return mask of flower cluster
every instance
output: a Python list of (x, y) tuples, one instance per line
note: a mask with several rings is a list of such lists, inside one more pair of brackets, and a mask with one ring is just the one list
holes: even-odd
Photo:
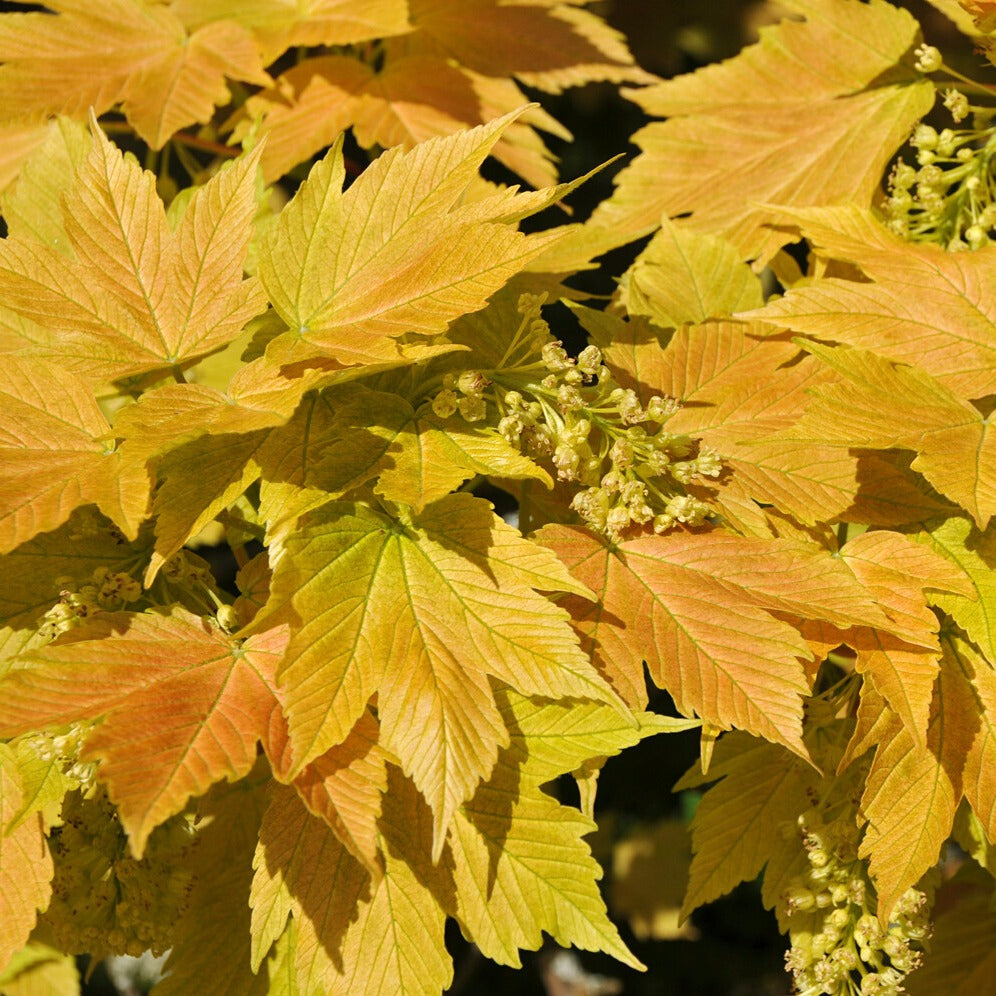
[(962, 129), (945, 128), (939, 131), (930, 125), (919, 124), (909, 142), (916, 151), (917, 169), (900, 158), (889, 177), (889, 194), (885, 205), (888, 227), (906, 239), (938, 243), (950, 250), (978, 249), (989, 244), (996, 233), (996, 188), (993, 175), (993, 157), (996, 152), (996, 127), (991, 125), (992, 111), (970, 106), (965, 96), (955, 89), (945, 91), (944, 102), (956, 125), (973, 113), (976, 126)]
[(705, 503), (687, 494), (685, 486), (703, 478), (716, 478), (722, 469), (718, 455), (700, 448), (690, 436), (667, 432), (666, 423), (680, 406), (675, 399), (654, 395), (642, 402), (634, 390), (617, 385), (597, 346), (586, 346), (577, 357), (570, 356), (560, 341), (554, 340), (540, 312), (546, 296), (522, 295), (518, 309), (524, 318), (500, 368), (488, 371), (474, 370), (448, 374), (431, 404), (436, 415), (445, 418), (458, 413), (468, 422), (484, 421), (494, 409), (498, 432), (511, 444), (535, 459), (550, 461), (559, 480), (580, 486), (570, 505), (587, 524), (615, 538), (632, 525), (651, 525), (659, 533), (678, 523), (700, 524), (711, 510)]
[(61, 578), (56, 582), (61, 588), (57, 602), (44, 615), (39, 631), (43, 640), (49, 641), (79, 625), (83, 620), (101, 611), (112, 611), (139, 600), (143, 594), (142, 584), (127, 573), (110, 571), (102, 565), (94, 571), (90, 579), (75, 590), (66, 586), (72, 583), (71, 578)]
[(93, 762), (80, 761), (80, 752), (91, 723), (75, 722), (56, 731), (35, 732), (20, 738), (19, 743), (24, 744), (33, 756), (46, 763), (58, 763), (74, 788), (86, 788), (93, 783), (96, 766)]
[(68, 953), (89, 953), (97, 960), (109, 954), (140, 955), (148, 949), (159, 955), (170, 946), (175, 926), (186, 906), (192, 878), (183, 861), (195, 838), (188, 819), (178, 815), (156, 829), (150, 837), (142, 860), (136, 860), (127, 851), (127, 839), (114, 808), (102, 790), (95, 788), (87, 792), (73, 791), (66, 796), (62, 812), (62, 824), (51, 832), (50, 845), (55, 865), (52, 900), (41, 921), (51, 930), (60, 949)]
[(796, 829), (809, 860), (806, 874), (795, 877), (780, 899), (790, 920), (791, 947), (785, 962), (793, 974), (796, 991), (803, 996), (894, 996), (902, 991), (903, 978), (920, 965), (922, 944), (930, 936), (927, 895), (911, 887), (900, 899), (891, 914), (888, 926), (884, 928), (873, 912), (873, 894), (863, 861), (858, 858), (858, 832), (851, 809), (828, 823), (817, 809), (811, 809), (799, 817)]

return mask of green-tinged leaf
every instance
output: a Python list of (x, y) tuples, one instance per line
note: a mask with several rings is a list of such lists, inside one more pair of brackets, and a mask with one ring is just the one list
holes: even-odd
[(782, 824), (793, 821), (809, 804), (808, 791), (812, 791), (821, 781), (812, 768), (777, 745), (756, 740), (739, 733), (724, 737), (718, 742), (708, 777), (702, 776), (696, 767), (675, 786), (676, 791), (719, 777), (723, 780), (706, 792), (698, 806), (691, 827), (694, 856), (691, 865), (688, 887), (681, 910), (682, 920), (700, 906), (725, 894), (741, 882), (754, 879), (776, 851), (784, 847)]
[(799, 423), (788, 435), (812, 444), (824, 443), (840, 447), (903, 448), (917, 453), (910, 467), (923, 475), (937, 490), (966, 509), (983, 529), (996, 509), (996, 431), (973, 404), (956, 396), (951, 390), (920, 367), (897, 364), (876, 353), (854, 348), (831, 348), (810, 343), (806, 348), (844, 378), (842, 382), (814, 387), (814, 399)]
[(175, 231), (171, 232), (151, 173), (142, 171), (95, 128), (93, 145), (61, 201), (69, 256), (29, 238), (9, 237), (0, 244), (0, 290), (7, 306), (50, 331), (50, 340), (37, 349), (98, 382), (178, 368), (228, 344), (266, 304), (256, 278), (241, 279), (256, 210), (256, 151), (241, 158), (194, 193)]
[(80, 996), (80, 977), (73, 957), (45, 944), (32, 942), (17, 952), (0, 975), (0, 985), (5, 996)]
[(343, 966), (340, 951), (346, 928), (356, 916), (357, 904), (369, 896), (369, 876), (359, 861), (352, 857), (327, 822), (310, 814), (295, 790), (274, 784), (264, 816), (253, 866), (255, 870), (250, 897), (252, 909), (253, 967), (256, 971), (275, 940), (284, 933), (288, 914), (296, 920), (295, 975), (300, 992), (331, 992), (333, 980)]
[(158, 465), (162, 480), (154, 501), (156, 544), (144, 578), (149, 585), (164, 563), (223, 510), (237, 501), (260, 475), (257, 455), (268, 436), (267, 429), (248, 433), (201, 436), (172, 450)]
[(996, 273), (996, 247), (969, 253), (946, 252), (941, 246), (907, 242), (886, 229), (870, 211), (851, 205), (834, 208), (776, 212), (798, 226), (822, 254), (857, 266), (867, 279), (826, 278), (792, 290), (749, 315), (824, 340), (872, 350), (898, 363), (910, 364), (928, 373), (959, 398), (975, 398), (991, 393), (996, 350), (991, 330), (996, 308), (987, 289)]
[(742, 261), (735, 247), (722, 239), (683, 228), (665, 219), (661, 228), (623, 277), (621, 285), (621, 301), (631, 315), (647, 316), (661, 329), (696, 323), (762, 306), (761, 282)]
[(41, 813), (22, 821), (13, 829), (9, 825), (22, 808), (22, 792), (18, 761), (12, 747), (0, 743), (0, 972), (6, 967), (15, 952), (22, 948), (35, 924), (38, 910), (46, 907), (50, 898), (53, 863), (46, 841)]
[(656, 229), (662, 216), (688, 215), (691, 228), (728, 238), (743, 255), (763, 265), (793, 236), (771, 226), (763, 203), (800, 206), (849, 203), (870, 206), (890, 157), (934, 102), (934, 86), (902, 61), (917, 39), (919, 27), (911, 15), (880, 0), (867, 4), (849, 0), (791, 0), (783, 6), (805, 17), (805, 21), (788, 20), (762, 31), (761, 40), (732, 59), (633, 93), (631, 97), (649, 114), (669, 120), (652, 122), (632, 137), (643, 153), (618, 177), (616, 193), (594, 213), (590, 226), (603, 232), (607, 248)]
[[(219, 996), (271, 996), (265, 972), (255, 976), (250, 967), (250, 887), (252, 880), (252, 862), (265, 802), (263, 787), (268, 780), (259, 768), (247, 778), (233, 784), (222, 783), (213, 788), (199, 807), (202, 823), (198, 831), (198, 843), (192, 854), (193, 885), (188, 908), (197, 911), (197, 916), (184, 916), (177, 925), (165, 979), (153, 988), (154, 996), (182, 996), (197, 991), (208, 991)], [(204, 930), (205, 921), (211, 924), (211, 930)]]
[(525, 694), (617, 701), (576, 643), (565, 613), (532, 589), (564, 590), (563, 568), (550, 557), (537, 556), (530, 545), (496, 517), (487, 503), (459, 494), (430, 505), (421, 519), (394, 519), (361, 506), (331, 504), (309, 515), (303, 528), (288, 537), (274, 570), (269, 607), (251, 626), (256, 630), (276, 619), (290, 622), (295, 630), (280, 673), (295, 752), (295, 771), (345, 739), (376, 692), (383, 745), (397, 757), (431, 804), (437, 820), (436, 854), (454, 810), (492, 769), (499, 748), (509, 741), (487, 677), (494, 676)]
[(345, 366), (394, 360), (400, 355), (394, 337), (409, 332), (437, 335), (452, 319), (483, 307), (487, 299), (551, 241), (547, 235), (525, 236), (500, 221), (509, 214), (507, 200), (496, 204), (491, 218), (482, 217), (473, 201), (460, 206), (457, 202), (481, 163), (515, 115), (507, 115), (488, 125), (424, 143), (408, 153), (396, 148), (382, 155), (343, 194), (344, 169), (339, 145), (315, 167), (260, 248), (260, 275), (273, 304), (290, 329), (271, 343), (267, 351), (273, 362), (329, 356)]
[(996, 538), (991, 529), (982, 534), (968, 519), (953, 517), (931, 526), (914, 537), (954, 562), (968, 577), (972, 590), (969, 595), (931, 592), (930, 603), (950, 615), (977, 645), (991, 662), (996, 662)]
[(453, 980), (453, 965), (444, 945), (445, 910), (452, 908), (454, 901), (449, 868), (430, 863), (429, 856), (434, 840), (433, 817), (410, 782), (403, 779), (396, 768), (391, 768), (382, 821), (384, 872), (371, 897), (359, 904), (357, 917), (347, 930), (342, 949), (342, 967), (329, 992), (333, 996), (417, 996), (430, 992), (444, 992)]
[[(100, 775), (119, 811), (135, 857), (140, 857), (151, 831), (218, 780), (243, 778), (256, 762), (258, 740), (267, 738), (277, 705), (271, 690), (274, 670), (287, 639), (287, 631), (271, 630), (236, 646), (227, 635), (177, 606), (170, 613), (100, 613), (53, 645), (23, 655), (0, 681), (4, 703), (0, 735), (104, 716), (103, 722), (87, 737), (82, 756), (100, 761)], [(147, 721), (151, 714), (158, 716), (155, 725)]]
[(83, 125), (61, 116), (49, 124), (43, 144), (23, 165), (13, 190), (6, 192), (2, 199), (3, 215), (9, 235), (34, 241), (64, 252), (68, 247), (62, 220), (62, 197), (71, 186), (73, 177), (91, 149), (91, 135)]
[(386, 37), (409, 29), (406, 0), (266, 0), (176, 0), (170, 7), (190, 30), (218, 20), (233, 21), (252, 30), (263, 51), (267, 65), (288, 48), (295, 46), (339, 46)]
[(633, 968), (643, 967), (622, 942), (614, 925), (609, 920), (598, 887), (601, 871), (581, 837), (595, 829), (594, 823), (574, 809), (560, 805), (540, 790), (537, 781), (524, 782), (519, 771), (517, 744), (501, 754), (491, 777), (461, 808), (454, 821), (450, 839), (457, 896), (457, 916), (463, 928), (485, 955), (500, 963), (520, 967), (519, 949), (537, 950), (542, 945), (544, 930), (561, 945), (605, 952)]

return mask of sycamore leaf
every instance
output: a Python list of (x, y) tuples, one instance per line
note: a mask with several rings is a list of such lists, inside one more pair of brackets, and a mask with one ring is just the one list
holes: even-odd
[(384, 873), (368, 900), (360, 902), (356, 919), (348, 927), (342, 948), (340, 973), (327, 991), (331, 996), (413, 996), (446, 991), (453, 979), (453, 967), (444, 942), (445, 911), (453, 907), (453, 889), (449, 869), (442, 863), (434, 865), (428, 860), (434, 837), (434, 820), (413, 785), (392, 766), (381, 821)]
[(9, 235), (31, 239), (56, 249), (60, 242), (65, 246), (65, 231), (62, 221), (62, 198), (72, 183), (73, 177), (90, 151), (92, 139), (89, 132), (83, 124), (61, 116), (51, 122), (46, 128), (41, 146), (24, 164), (13, 189), (4, 193), (2, 200), (3, 215)]
[(258, 150), (240, 159), (197, 190), (173, 233), (155, 189), (155, 177), (121, 154), (96, 127), (93, 145), (63, 200), (63, 220), (71, 257), (29, 239), (9, 237), (0, 244), (0, 292), (7, 307), (51, 330), (55, 337), (46, 351), (100, 382), (182, 366), (223, 346), (239, 335), (248, 320), (263, 310), (264, 300), (256, 278), (241, 280), (256, 207), (255, 176)]
[(94, 502), (129, 538), (135, 538), (146, 510), (149, 490), (145, 469), (129, 470), (108, 444), (109, 428), (92, 391), (82, 379), (46, 361), (6, 357), (0, 377), (0, 551), (8, 552), (39, 533), (54, 530), (66, 522), (77, 507)]
[(376, 822), (381, 810), (381, 797), (387, 787), (387, 755), (378, 742), (380, 729), (371, 712), (365, 712), (344, 742), (330, 749), (303, 769), (294, 781), (294, 786), (309, 811), (326, 822), (352, 856), (362, 863), (375, 879), (379, 879), (382, 869), (378, 862), (378, 851)]
[[(249, 902), (253, 854), (256, 846), (265, 797), (261, 787), (267, 782), (263, 763), (249, 777), (234, 784), (217, 783), (197, 807), (202, 821), (198, 829), (197, 844), (192, 853), (192, 887), (189, 903), (200, 915), (182, 917), (176, 927), (165, 979), (154, 987), (155, 996), (178, 996), (204, 990), (220, 996), (271, 996), (265, 972), (255, 976), (250, 967), (250, 911)], [(206, 931), (200, 916), (209, 917), (211, 929)]]
[(934, 85), (900, 62), (918, 39), (919, 28), (912, 15), (880, 0), (867, 4), (849, 0), (788, 0), (783, 6), (806, 17), (761, 30), (761, 40), (732, 59), (630, 94), (647, 113), (669, 120), (651, 123), (632, 137), (643, 153), (620, 175), (614, 196), (595, 211), (590, 226), (607, 232), (608, 243), (617, 244), (653, 230), (664, 216), (690, 214), (689, 226), (728, 238), (745, 257), (765, 264), (792, 236), (766, 226), (766, 212), (758, 202), (802, 206), (850, 202), (870, 206), (890, 157), (934, 102)]
[(180, 18), (165, 5), (147, 0), (93, 0), (83, 6), (73, 0), (55, 0), (47, 4), (57, 16), (44, 12), (2, 15), (0, 24), (0, 104), (8, 120), (54, 114), (84, 115), (89, 107), (99, 116), (118, 103), (141, 138), (154, 148), (161, 148), (174, 132), (192, 123), (209, 121), (216, 105), (231, 101), (224, 77), (260, 84), (269, 82), (249, 31), (228, 19), (207, 24), (188, 34)]
[(843, 382), (814, 388), (814, 398), (803, 418), (789, 435), (808, 442), (821, 441), (840, 447), (905, 448), (917, 452), (911, 467), (923, 475), (936, 489), (966, 509), (983, 530), (996, 509), (996, 430), (978, 408), (955, 395), (948, 387), (919, 367), (896, 364), (878, 354), (855, 348), (832, 348), (810, 343), (806, 348), (844, 378)]
[(851, 506), (858, 491), (858, 460), (844, 449), (808, 439), (804, 442), (786, 438), (786, 431), (802, 416), (811, 389), (833, 376), (812, 361), (797, 362), (798, 346), (781, 337), (765, 335), (762, 325), (715, 321), (677, 329), (663, 350), (656, 334), (639, 318), (628, 322), (575, 307), (587, 329), (605, 350), (605, 359), (622, 383), (634, 389), (645, 403), (653, 393), (680, 399), (684, 406), (668, 420), (667, 431), (693, 435), (719, 454), (730, 474), (708, 495), (736, 522), (738, 518), (732, 505), (747, 499), (775, 505), (807, 525), (827, 520)]
[(786, 753), (782, 747), (737, 733), (723, 737), (718, 743), (708, 777), (702, 776), (697, 767), (676, 784), (675, 791), (694, 786), (706, 780), (723, 779), (704, 794), (691, 823), (693, 857), (680, 917), (684, 920), (697, 908), (725, 894), (741, 882), (754, 879), (776, 851), (784, 847), (781, 825), (794, 819), (810, 805), (808, 793), (820, 784), (820, 778), (809, 765)]
[(741, 260), (735, 247), (723, 239), (682, 228), (665, 219), (660, 230), (640, 254), (622, 279), (620, 300), (630, 315), (645, 315), (661, 328), (677, 327), (687, 323), (696, 323), (761, 306), (763, 300), (760, 281)]
[(74, 957), (64, 954), (49, 945), (31, 941), (18, 951), (4, 970), (0, 971), (0, 985), (5, 996), (47, 996), (56, 992), (61, 996), (80, 996), (80, 979)]
[(190, 31), (216, 21), (232, 21), (252, 30), (263, 50), (263, 62), (268, 65), (288, 48), (296, 46), (340, 46), (389, 36), (409, 29), (406, 0), (174, 0), (170, 7)]
[[(941, 637), (942, 655), (940, 673), (932, 705), (926, 747), (918, 747), (909, 731), (899, 724), (892, 724), (876, 751), (861, 800), (861, 814), (868, 822), (858, 855), (869, 859), (869, 868), (878, 892), (880, 917), (886, 918), (903, 892), (912, 885), (938, 860), (941, 846), (950, 833), (958, 804), (964, 794), (978, 815), (991, 824), (996, 816), (996, 740), (991, 711), (996, 700), (996, 679), (988, 662), (981, 658), (973, 646), (951, 632)], [(987, 833), (996, 833), (996, 826), (985, 827)]]
[(36, 632), (41, 614), (56, 604), (63, 589), (78, 590), (79, 586), (92, 580), (93, 572), (100, 567), (113, 571), (137, 574), (149, 555), (144, 537), (134, 544), (124, 543), (118, 530), (90, 506), (78, 509), (65, 524), (55, 531), (39, 534), (10, 553), (0, 557), (0, 620), (4, 621), (0, 633), (0, 662), (21, 650)]
[(40, 812), (12, 828), (8, 825), (21, 808), (22, 794), (17, 758), (12, 748), (0, 743), (0, 970), (6, 967), (11, 958), (26, 942), (35, 924), (39, 908), (44, 909), (50, 899), (53, 864), (48, 848)]
[(52, 126), (50, 122), (28, 122), (26, 123), (0, 123), (0, 193), (6, 193), (20, 174), (23, 165), (48, 138)]
[(429, 53), (489, 77), (515, 76), (525, 84), (557, 94), (565, 88), (597, 80), (643, 83), (657, 79), (636, 67), (621, 35), (596, 16), (575, 7), (508, 4), (498, 0), (408, 0), (413, 33), (388, 43), (407, 52)]
[(164, 563), (223, 510), (235, 502), (260, 475), (257, 454), (269, 435), (265, 429), (243, 434), (204, 435), (174, 449), (161, 460), (158, 469), (162, 479), (154, 501), (156, 544), (145, 575), (146, 586), (150, 584)]
[(562, 806), (541, 791), (537, 780), (527, 784), (519, 775), (517, 749), (502, 753), (490, 778), (459, 811), (450, 836), (457, 893), (457, 918), (483, 954), (500, 963), (521, 967), (518, 948), (536, 950), (541, 946), (543, 930), (561, 945), (603, 951), (633, 968), (643, 967), (628, 950), (608, 917), (597, 884), (602, 872), (582, 837), (596, 829), (595, 824), (575, 809)]
[(996, 308), (988, 289), (996, 275), (996, 248), (990, 247), (971, 253), (951, 253), (936, 245), (910, 243), (887, 230), (870, 211), (853, 206), (795, 211), (779, 209), (775, 214), (798, 226), (821, 254), (856, 265), (868, 280), (826, 278), (787, 291), (784, 296), (745, 316), (773, 322), (821, 340), (845, 343), (924, 370), (960, 398), (977, 398), (992, 393), (992, 372), (996, 362), (996, 344), (991, 334)]
[(457, 205), (478, 167), (515, 115), (509, 115), (485, 126), (421, 144), (409, 153), (396, 148), (381, 155), (344, 194), (341, 189), (345, 173), (339, 144), (316, 166), (260, 246), (260, 275), (274, 306), (290, 330), (269, 343), (268, 355), (276, 362), (328, 355), (345, 365), (398, 359), (398, 346), (393, 337), (406, 333), (438, 334), (457, 316), (480, 309), (491, 295), (557, 236), (526, 236), (503, 222), (509, 212), (507, 200), (500, 200), (489, 217), (476, 204)]
[(280, 671), (295, 754), (295, 771), (345, 739), (376, 692), (383, 746), (397, 756), (436, 814), (436, 856), (454, 811), (494, 766), (497, 750), (509, 740), (487, 678), (494, 676), (525, 694), (617, 701), (576, 643), (566, 613), (533, 590), (579, 590), (552, 556), (535, 548), (494, 515), (489, 504), (462, 493), (437, 501), (419, 518), (393, 519), (362, 506), (332, 503), (309, 515), (301, 528), (287, 538), (273, 572), (270, 604), (251, 626), (254, 631), (274, 621), (289, 621), (295, 630)]
[(974, 996), (991, 991), (996, 987), (996, 947), (992, 944), (996, 932), (996, 911), (993, 904), (993, 878), (977, 869), (966, 868), (952, 880), (944, 883), (935, 895), (930, 954), (921, 966), (903, 982), (910, 996), (933, 996), (941, 992), (953, 996)]
[(722, 729), (741, 728), (807, 756), (800, 738), (802, 700), (808, 688), (801, 662), (810, 656), (801, 635), (771, 612), (888, 626), (888, 621), (849, 572), (827, 552), (815, 546), (785, 540), (757, 540), (721, 534), (645, 536), (611, 546), (578, 527), (545, 526), (537, 536), (599, 597), (594, 605), (570, 598), (564, 601), (599, 663), (620, 695), (634, 707), (647, 703), (643, 679), (644, 660), (655, 683), (671, 693), (681, 714), (696, 715)]
[(966, 518), (953, 517), (933, 526), (914, 537), (958, 565), (968, 578), (972, 588), (970, 595), (939, 592), (930, 594), (930, 602), (951, 616), (981, 650), (990, 661), (996, 661), (996, 539), (991, 530), (981, 534)]
[[(117, 806), (134, 854), (140, 858), (151, 830), (183, 808), (190, 797), (202, 795), (215, 781), (244, 777), (256, 762), (256, 743), (267, 736), (274, 711), (280, 709), (271, 690), (274, 670), (288, 638), (285, 630), (275, 629), (237, 645), (225, 634), (178, 606), (168, 614), (115, 612), (96, 615), (54, 644), (23, 654), (2, 679), (4, 705), (0, 736), (85, 719), (105, 718), (87, 738), (82, 754), (100, 761), (100, 776)], [(156, 724), (147, 723), (151, 713), (157, 716)]]
[(369, 896), (369, 875), (324, 820), (311, 815), (294, 789), (273, 785), (263, 818), (253, 865), (255, 870), (250, 896), (252, 911), (252, 967), (256, 971), (275, 940), (283, 934), (289, 914), (295, 917), (298, 932), (294, 955), (296, 980), (301, 993), (329, 992), (342, 961), (339, 953), (346, 928), (356, 916), (357, 902)]

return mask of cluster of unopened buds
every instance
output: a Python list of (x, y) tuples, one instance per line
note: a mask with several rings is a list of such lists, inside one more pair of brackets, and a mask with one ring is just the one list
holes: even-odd
[[(917, 168), (900, 158), (889, 177), (889, 195), (885, 202), (887, 225), (899, 235), (913, 241), (935, 242), (952, 251), (983, 248), (996, 233), (996, 187), (993, 176), (992, 159), (996, 149), (996, 127), (992, 126), (993, 108), (971, 105), (963, 92), (949, 87), (942, 93), (943, 103), (956, 126), (972, 116), (972, 127), (937, 129), (925, 123), (918, 125), (909, 142), (916, 151)], [(930, 45), (917, 48), (917, 68), (925, 72), (935, 72), (942, 67), (941, 53)]]
[(858, 831), (850, 810), (828, 824), (815, 808), (801, 815), (794, 830), (801, 838), (810, 865), (806, 873), (794, 878), (780, 899), (791, 922), (791, 948), (786, 955), (786, 964), (793, 974), (796, 992), (802, 996), (894, 996), (902, 992), (903, 979), (922, 963), (921, 947), (930, 934), (927, 894), (915, 888), (907, 889), (894, 908), (885, 927), (872, 910), (872, 895), (863, 861), (857, 857)]
[(700, 524), (710, 512), (708, 505), (684, 492), (686, 485), (703, 478), (717, 478), (722, 468), (717, 454), (699, 448), (691, 437), (669, 433), (664, 426), (680, 406), (676, 399), (655, 395), (642, 403), (635, 391), (617, 385), (597, 346), (587, 345), (575, 359), (551, 334), (540, 314), (544, 296), (523, 295), (518, 308), (524, 319), (505, 359), (513, 358), (515, 344), (524, 343), (527, 354), (518, 361), (487, 372), (474, 370), (448, 374), (431, 404), (436, 415), (445, 418), (458, 413), (469, 423), (487, 419), (490, 402), (497, 415), (497, 431), (510, 443), (532, 457), (551, 461), (558, 479), (584, 487), (573, 498), (571, 507), (591, 526), (616, 538), (632, 524), (650, 524), (660, 533), (677, 523)]
[(38, 631), (44, 640), (51, 640), (77, 626), (85, 619), (101, 611), (113, 611), (142, 598), (143, 590), (140, 582), (126, 573), (109, 571), (106, 567), (98, 567), (89, 580), (76, 588), (70, 588), (71, 578), (62, 578), (57, 582), (62, 586), (57, 601), (45, 614)]

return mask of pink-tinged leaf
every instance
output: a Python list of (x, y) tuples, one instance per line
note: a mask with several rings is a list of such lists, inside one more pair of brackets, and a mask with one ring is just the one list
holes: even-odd
[(84, 756), (100, 761), (99, 776), (119, 810), (134, 853), (139, 857), (152, 830), (219, 779), (235, 780), (246, 774), (257, 760), (256, 742), (268, 736), (278, 706), (269, 688), (289, 634), (276, 628), (238, 645), (224, 633), (178, 606), (168, 614), (103, 613), (94, 617), (57, 643), (23, 655), (0, 682), (4, 699), (1, 729), (5, 734), (81, 720), (103, 718), (84, 744)]

